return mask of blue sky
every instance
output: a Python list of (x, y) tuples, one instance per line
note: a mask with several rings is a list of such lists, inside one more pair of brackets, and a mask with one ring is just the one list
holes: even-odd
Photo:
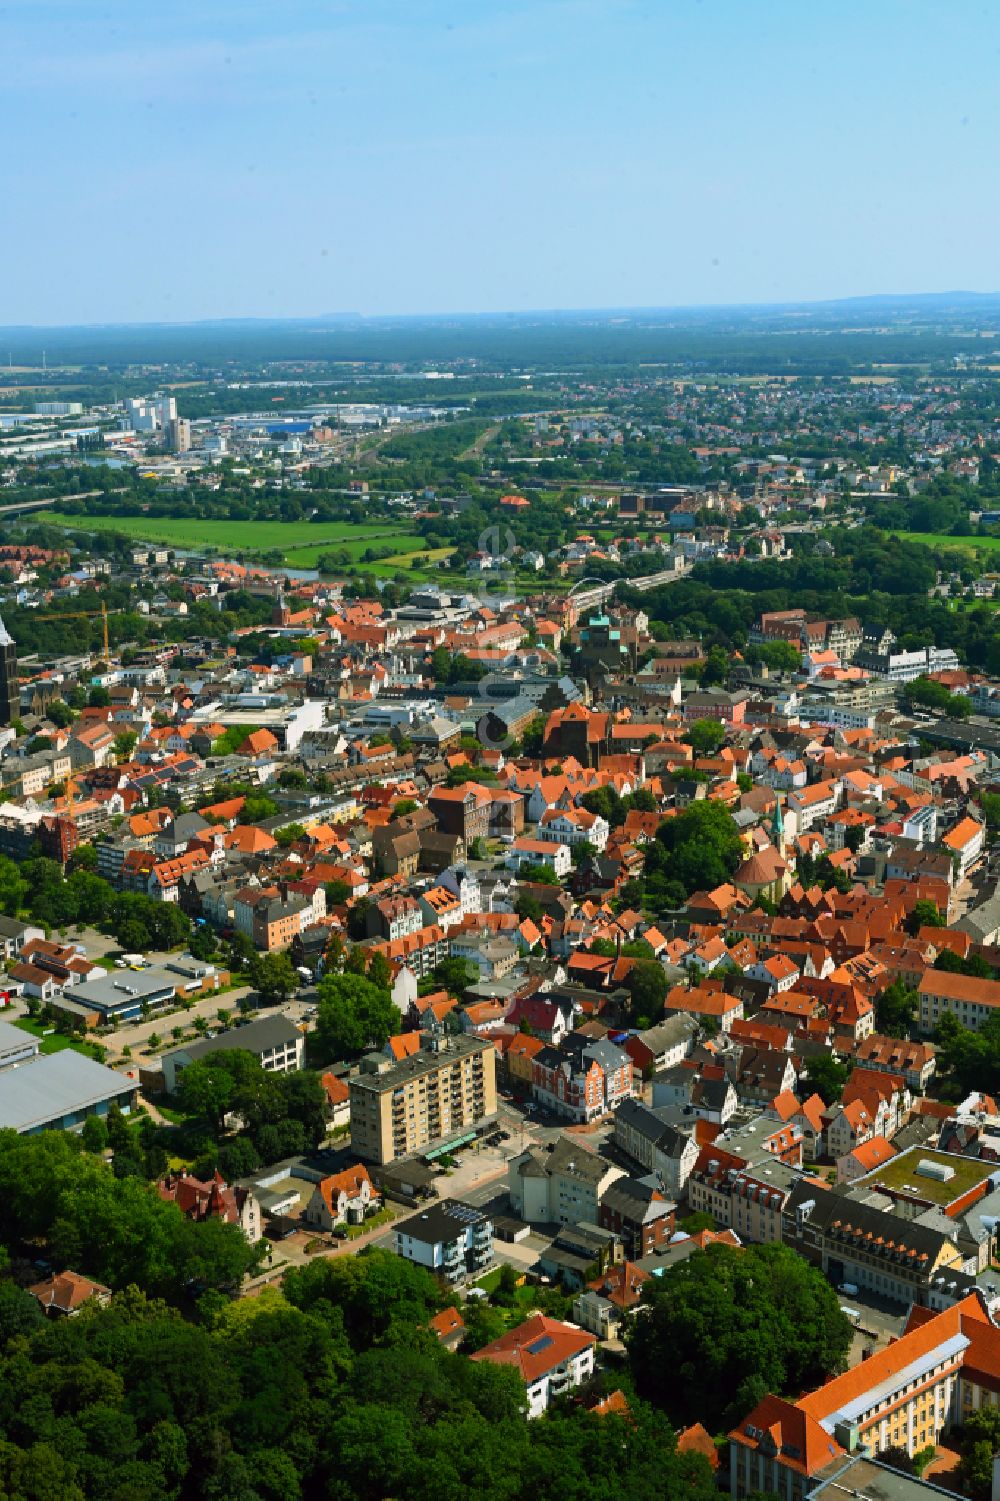
[(868, 293), (1000, 288), (1000, 8), (990, 0), (355, 0), (7, 0), (0, 8), (6, 124), (0, 250), (0, 324), (306, 315), (340, 311), (383, 314), (781, 301)]

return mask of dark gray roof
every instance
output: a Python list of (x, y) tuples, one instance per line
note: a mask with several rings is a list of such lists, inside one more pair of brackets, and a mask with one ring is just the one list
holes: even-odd
[(17, 938), (28, 931), (29, 925), (17, 919), (4, 915), (0, 915), (0, 938)]
[(638, 1219), (648, 1222), (662, 1217), (677, 1206), (650, 1182), (628, 1178), (621, 1178), (612, 1183), (604, 1192), (601, 1199), (601, 1209), (606, 1207), (628, 1219)]
[(429, 1245), (454, 1241), (470, 1226), (488, 1222), (488, 1218), (481, 1210), (454, 1200), (444, 1200), (440, 1204), (431, 1206), (406, 1220), (399, 1233)]
[(206, 1038), (181, 1046), (164, 1057), (183, 1056), (192, 1060), (220, 1051), (240, 1049), (255, 1053), (265, 1052), (297, 1040), (300, 1034), (295, 1025), (282, 1014), (259, 1019), (241, 1027), (236, 1027), (213, 1038)]
[(785, 1215), (793, 1218), (797, 1208), (812, 1199), (813, 1205), (808, 1217), (809, 1225), (828, 1234), (837, 1220), (863, 1233), (871, 1230), (874, 1237), (890, 1235), (896, 1243), (924, 1254), (933, 1262), (944, 1244), (955, 1239), (957, 1228), (949, 1235), (935, 1228), (922, 1225), (866, 1203), (834, 1188), (823, 1191), (808, 1183), (800, 1183), (793, 1189), (784, 1206)]

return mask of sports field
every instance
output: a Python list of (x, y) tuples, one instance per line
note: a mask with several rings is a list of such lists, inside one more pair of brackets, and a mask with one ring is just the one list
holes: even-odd
[(349, 554), (350, 565), (358, 564), (369, 547), (392, 546), (394, 567), (405, 567), (407, 555), (420, 550), (423, 542), (403, 523), (384, 521), (356, 524), (341, 522), (325, 523), (126, 516), (93, 516), (82, 518), (54, 511), (45, 513), (45, 522), (83, 532), (115, 532), (135, 538), (139, 542), (159, 543), (180, 550), (211, 551), (232, 559), (280, 552), (286, 564), (303, 568), (315, 567), (319, 555), (333, 551)]

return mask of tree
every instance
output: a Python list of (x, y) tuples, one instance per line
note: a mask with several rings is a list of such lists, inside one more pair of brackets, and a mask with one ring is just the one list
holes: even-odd
[(914, 905), (912, 917), (913, 921), (914, 931), (918, 931), (922, 927), (942, 928), (947, 926), (947, 919), (940, 911), (936, 903), (928, 899), (920, 899)]
[(275, 952), (262, 955), (255, 954), (250, 963), (250, 981), (260, 995), (263, 1005), (273, 1005), (286, 1001), (298, 988), (299, 978), (287, 952)]
[(681, 813), (661, 824), (654, 839), (646, 848), (644, 883), (647, 898), (656, 906), (675, 905), (671, 900), (678, 888), (682, 897), (700, 889), (713, 889), (729, 880), (743, 857), (743, 848), (738, 828), (728, 810), (718, 801), (706, 799), (690, 803)]
[(719, 721), (707, 719), (693, 721), (683, 738), (691, 745), (696, 760), (715, 755), (725, 741), (726, 733), (725, 725)]
[(662, 1276), (651, 1280), (643, 1290), (644, 1314), (635, 1320), (627, 1335), (629, 1362), (638, 1390), (679, 1424), (701, 1421), (713, 1431), (744, 1418), (764, 1393), (796, 1394), (817, 1385), (844, 1365), (852, 1337), (851, 1326), (841, 1311), (836, 1294), (822, 1274), (786, 1247), (775, 1244), (737, 1250), (717, 1244), (668, 1269)]
[(336, 1058), (383, 1048), (388, 1038), (399, 1031), (401, 1016), (387, 991), (380, 988), (361, 975), (343, 974), (324, 977), (319, 983), (316, 1033), (319, 1044), (326, 1056)]
[(274, 833), (274, 837), (278, 845), (283, 848), (289, 847), (305, 837), (306, 831), (301, 823), (294, 822), (277, 829)]
[(87, 1151), (96, 1154), (101, 1154), (106, 1150), (108, 1143), (108, 1126), (102, 1117), (94, 1115), (86, 1119), (81, 1130), (81, 1140)]
[(875, 1008), (876, 1029), (882, 1035), (895, 1038), (908, 1038), (917, 1013), (919, 1000), (918, 991), (907, 986), (902, 978), (898, 978), (877, 997)]
[(636, 961), (625, 980), (631, 997), (631, 1009), (636, 1025), (645, 1030), (661, 1018), (668, 987), (666, 976), (662, 966), (657, 961)]
[(523, 891), (518, 894), (515, 906), (516, 913), (522, 920), (529, 919), (537, 924), (544, 917), (544, 910), (540, 902), (529, 893)]
[(433, 978), (437, 985), (452, 994), (460, 997), (466, 988), (478, 978), (477, 973), (465, 959), (450, 957), (439, 962), (433, 972)]
[(849, 1076), (849, 1068), (831, 1054), (819, 1054), (809, 1059), (806, 1065), (805, 1073), (810, 1088), (820, 1095), (826, 1105), (830, 1105), (839, 1100)]
[(366, 971), (367, 978), (381, 990), (387, 991), (391, 989), (393, 978), (392, 970), (388, 960), (382, 952), (372, 951), (368, 960)]
[(1000, 827), (1000, 793), (994, 793), (983, 791), (978, 794), (978, 799), (984, 815), (988, 829), (994, 830)]
[(574, 868), (585, 867), (593, 861), (597, 853), (595, 846), (590, 841), (584, 840), (575, 844), (572, 848), (571, 857)]
[(227, 1053), (215, 1055), (205, 1059), (197, 1059), (187, 1065), (180, 1074), (176, 1089), (179, 1104), (185, 1112), (202, 1118), (216, 1135), (221, 1133), (224, 1117), (232, 1106), (236, 1088), (234, 1077), (228, 1065), (231, 1055)]
[(1000, 1412), (994, 1407), (985, 1407), (967, 1414), (960, 1431), (960, 1449), (961, 1455), (960, 1476), (963, 1490), (977, 1501), (989, 1501), (992, 1491), (994, 1457), (1000, 1450)]

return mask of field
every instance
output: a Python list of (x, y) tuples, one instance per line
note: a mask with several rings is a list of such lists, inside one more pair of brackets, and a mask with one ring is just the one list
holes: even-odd
[(161, 543), (180, 550), (209, 551), (233, 558), (281, 554), (284, 562), (293, 567), (312, 568), (321, 554), (333, 551), (347, 553), (351, 566), (359, 564), (367, 548), (391, 545), (393, 549), (391, 569), (409, 566), (408, 555), (421, 549), (421, 541), (404, 522), (375, 521), (358, 525), (345, 522), (312, 523), (308, 522), (253, 521), (137, 516), (93, 516), (82, 519), (55, 511), (46, 513), (45, 522), (83, 532), (115, 532), (134, 538), (139, 542)]
[(893, 529), (893, 535), (897, 535), (903, 540), (921, 543), (927, 546), (968, 551), (972, 553), (992, 553), (1000, 549), (1000, 537), (963, 537), (950, 535), (915, 532), (898, 532)]

